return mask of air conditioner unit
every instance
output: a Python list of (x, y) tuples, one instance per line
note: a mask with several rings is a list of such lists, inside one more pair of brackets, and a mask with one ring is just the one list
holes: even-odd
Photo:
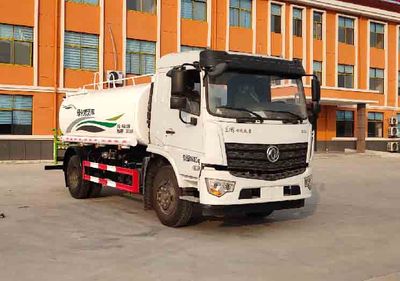
[(398, 121), (397, 117), (390, 117), (389, 121), (389, 125), (392, 126), (397, 126), (398, 122)]
[(111, 71), (107, 71), (107, 82), (109, 86), (110, 87), (119, 86), (123, 86), (124, 84), (124, 75), (123, 71), (109, 70)]
[(394, 138), (398, 136), (398, 128), (396, 127), (389, 127), (388, 130), (388, 135), (390, 138)]
[(387, 151), (390, 152), (398, 152), (399, 150), (399, 142), (388, 142), (387, 145)]

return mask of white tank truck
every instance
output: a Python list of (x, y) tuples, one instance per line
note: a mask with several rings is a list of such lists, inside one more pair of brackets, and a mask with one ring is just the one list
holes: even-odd
[(314, 148), (314, 132), (312, 124), (316, 119), (319, 111), (320, 85), (316, 77), (312, 79), (312, 103), (307, 107), (302, 79), (306, 74), (300, 62), (268, 57), (264, 57), (205, 50), (166, 55), (160, 59), (152, 83), (97, 90), (84, 90), (67, 94), (60, 108), (59, 121), (63, 133), (62, 140), (69, 143), (62, 166), (65, 176), (65, 183), (74, 198), (83, 199), (97, 196), (102, 188), (112, 187), (129, 192), (142, 194), (145, 208), (154, 209), (161, 222), (168, 226), (176, 227), (187, 225), (196, 207), (206, 216), (218, 216), (240, 212), (252, 216), (267, 216), (275, 210), (304, 207), (305, 199), (311, 196), (312, 171), (310, 165)]

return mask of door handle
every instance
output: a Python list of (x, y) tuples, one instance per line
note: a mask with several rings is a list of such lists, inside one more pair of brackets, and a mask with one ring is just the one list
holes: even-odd
[(175, 134), (175, 131), (172, 129), (168, 129), (168, 131), (167, 129), (165, 133), (171, 135)]

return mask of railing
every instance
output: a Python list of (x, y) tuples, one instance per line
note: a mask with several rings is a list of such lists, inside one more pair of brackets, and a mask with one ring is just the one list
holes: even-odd
[(93, 87), (94, 90), (102, 90), (104, 85), (108, 85), (109, 88), (114, 88), (119, 84), (117, 83), (123, 82), (123, 86), (126, 86), (126, 82), (131, 81), (132, 81), (132, 85), (136, 85), (135, 79), (147, 77), (151, 77), (154, 75), (152, 74), (146, 74), (148, 75), (144, 75), (129, 77), (123, 78), (121, 79), (109, 80), (101, 82), (93, 83), (84, 85), (81, 89), (83, 90), (87, 90), (88, 87)]
[(87, 94), (89, 91), (96, 90), (101, 90), (105, 89), (103, 85), (108, 85), (108, 89), (116, 88), (116, 87), (120, 85), (118, 84), (122, 82), (123, 86), (127, 86), (130, 80), (132, 84), (132, 85), (136, 85), (136, 81), (134, 80), (146, 77), (151, 77), (153, 82), (153, 74), (146, 74), (148, 75), (143, 75), (130, 77), (122, 78), (123, 79), (109, 80), (100, 82), (96, 82), (89, 84), (84, 85), (76, 92), (71, 93), (67, 93), (67, 96), (71, 96)]

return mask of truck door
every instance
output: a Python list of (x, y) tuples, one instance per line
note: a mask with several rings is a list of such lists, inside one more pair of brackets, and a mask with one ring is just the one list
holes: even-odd
[[(189, 176), (196, 177), (199, 175), (199, 170), (194, 166), (199, 166), (201, 159), (203, 147), (203, 130), (202, 113), (200, 107), (202, 86), (199, 72), (198, 83), (195, 83), (195, 92), (188, 100), (188, 105), (185, 111), (180, 112), (176, 109), (170, 109), (171, 87), (171, 78), (164, 73), (158, 73), (157, 82), (157, 97), (153, 100), (152, 115), (152, 132), (157, 131), (158, 139), (156, 140), (174, 159), (179, 169), (179, 173)], [(183, 121), (189, 122), (192, 117), (198, 121), (196, 125), (185, 124)]]

